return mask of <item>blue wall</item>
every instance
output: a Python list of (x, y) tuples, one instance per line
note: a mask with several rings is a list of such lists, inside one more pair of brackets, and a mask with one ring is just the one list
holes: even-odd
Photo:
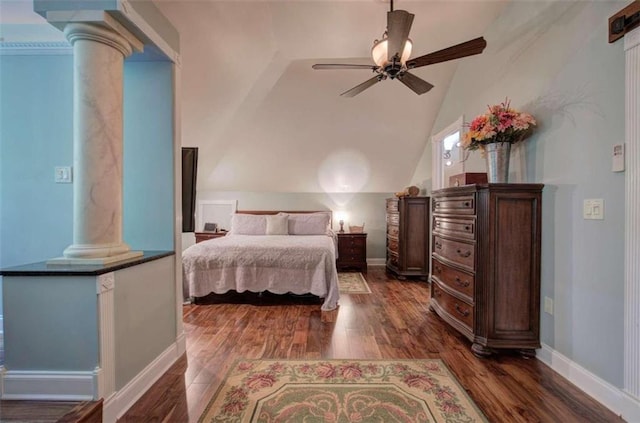
[(135, 62), (125, 62), (124, 86), (124, 200), (123, 232), (124, 240), (135, 250), (174, 250), (174, 237), (173, 226), (174, 222), (173, 133), (173, 72), (171, 62)]
[[(59, 257), (73, 241), (73, 185), (54, 183), (54, 166), (73, 166), (73, 56), (69, 55), (2, 55), (0, 66), (0, 267), (7, 267)], [(123, 235), (125, 241), (134, 249), (165, 250), (173, 249), (173, 192), (173, 123), (172, 68), (167, 62), (125, 62), (125, 122), (124, 201)]]
[[(608, 19), (629, 2), (512, 2), (484, 34), (488, 45), (482, 55), (460, 61), (434, 126), (434, 134), (464, 115), (466, 122), (486, 111), (486, 105), (499, 103), (509, 96), (514, 107), (532, 113), (539, 121), (538, 131), (512, 154), (514, 182), (539, 182), (545, 184), (543, 195), (542, 263), (542, 296), (554, 299), (554, 315), (541, 312), (541, 335), (543, 343), (615, 386), (623, 386), (624, 232), (624, 173), (611, 173), (611, 152), (614, 144), (624, 142), (624, 88), (625, 80), (623, 42), (609, 44), (607, 38)], [(583, 199), (604, 198), (605, 220), (583, 220)], [(482, 160), (479, 154), (473, 153), (469, 160)]]

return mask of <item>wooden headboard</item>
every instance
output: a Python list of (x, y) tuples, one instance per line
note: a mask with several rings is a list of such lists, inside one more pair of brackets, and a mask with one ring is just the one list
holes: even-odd
[(279, 213), (296, 214), (317, 213), (321, 212), (324, 213), (328, 213), (330, 216), (330, 228), (334, 227), (332, 219), (333, 218), (331, 210), (320, 210), (302, 211), (298, 210), (296, 211), (274, 210), (237, 210), (236, 213), (239, 214), (267, 215), (274, 215)]

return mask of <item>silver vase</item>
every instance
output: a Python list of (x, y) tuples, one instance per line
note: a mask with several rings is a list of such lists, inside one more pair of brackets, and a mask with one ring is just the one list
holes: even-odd
[(497, 143), (490, 143), (485, 145), (486, 160), (487, 168), (487, 177), (489, 183), (508, 183), (510, 153), (511, 143), (507, 142), (499, 142)]

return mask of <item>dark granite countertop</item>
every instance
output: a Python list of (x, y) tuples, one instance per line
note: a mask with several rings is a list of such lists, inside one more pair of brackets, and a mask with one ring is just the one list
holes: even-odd
[(73, 265), (51, 264), (45, 261), (11, 267), (0, 269), (0, 276), (94, 276), (115, 271), (134, 266), (151, 261), (174, 255), (175, 251), (143, 251), (143, 256), (130, 259), (125, 261), (104, 265)]

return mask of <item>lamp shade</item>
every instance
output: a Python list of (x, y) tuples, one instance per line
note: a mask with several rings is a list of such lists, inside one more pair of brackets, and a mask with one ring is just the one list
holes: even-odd
[[(376, 40), (372, 49), (372, 56), (374, 61), (378, 66), (383, 67), (388, 64), (388, 40), (386, 36), (380, 40)], [(403, 66), (409, 58), (411, 54), (412, 50), (412, 43), (411, 39), (407, 38), (400, 61)]]

